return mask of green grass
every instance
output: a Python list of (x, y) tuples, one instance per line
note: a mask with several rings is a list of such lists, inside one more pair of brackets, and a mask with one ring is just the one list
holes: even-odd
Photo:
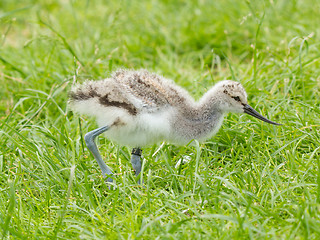
[[(220, 1), (199, 0), (190, 1), (166, 0), (126, 1), (1, 0), (0, 5), (0, 227), (0, 239), (266, 239), (319, 239), (320, 235), (320, 58), (320, 2), (311, 0), (243, 1), (230, 0)], [(208, 141), (199, 145), (178, 147), (166, 143), (144, 149), (145, 164), (144, 171), (145, 189), (136, 184), (129, 159), (130, 149), (100, 138), (100, 150), (104, 158), (116, 173), (117, 189), (109, 190), (93, 157), (85, 147), (82, 135), (96, 127), (94, 119), (74, 115), (67, 108), (68, 91), (74, 81), (106, 78), (117, 67), (146, 68), (172, 79), (185, 88), (197, 99), (216, 82), (223, 79), (234, 79), (244, 84), (249, 96), (249, 103), (265, 116), (284, 125), (276, 127), (244, 115), (229, 114), (218, 134)], [(189, 163), (175, 167), (178, 161), (190, 157)]]

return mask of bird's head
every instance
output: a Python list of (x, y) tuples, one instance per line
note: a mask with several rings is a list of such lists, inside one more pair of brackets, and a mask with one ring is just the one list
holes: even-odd
[(242, 113), (246, 113), (261, 120), (271, 124), (278, 125), (282, 125), (277, 123), (276, 123), (264, 117), (255, 110), (248, 104), (247, 99), (247, 94), (243, 87), (240, 83), (229, 80), (225, 80), (220, 82), (215, 85), (216, 91), (218, 91), (220, 96), (222, 97), (223, 101), (221, 101), (221, 105), (222, 111), (229, 112)]

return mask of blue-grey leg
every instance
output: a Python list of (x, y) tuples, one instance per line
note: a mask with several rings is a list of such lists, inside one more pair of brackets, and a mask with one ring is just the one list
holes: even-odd
[(102, 158), (97, 147), (95, 140), (96, 137), (109, 129), (109, 126), (104, 126), (89, 132), (84, 136), (85, 141), (88, 148), (91, 152), (95, 158), (99, 165), (104, 177), (108, 177), (107, 180), (109, 182), (113, 182), (113, 179), (109, 177), (113, 175), (113, 173), (112, 172), (102, 159)]
[[(133, 148), (132, 153), (131, 160), (132, 166), (135, 171), (135, 175), (138, 176), (140, 174), (142, 165), (141, 162), (141, 158), (142, 150), (139, 148)], [(138, 181), (138, 184), (141, 184), (140, 178)], [(143, 184), (143, 181), (142, 182)]]

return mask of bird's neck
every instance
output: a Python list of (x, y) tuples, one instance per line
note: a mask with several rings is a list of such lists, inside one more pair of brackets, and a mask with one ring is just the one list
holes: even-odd
[(220, 96), (219, 92), (213, 87), (206, 93), (203, 96), (198, 102), (196, 106), (198, 114), (201, 116), (205, 116), (209, 119), (213, 118), (215, 116), (219, 115), (223, 116), (223, 114), (224, 110), (221, 108), (222, 104), (222, 96)]
[(180, 108), (181, 112), (185, 119), (187, 119), (191, 121), (197, 121), (207, 123), (213, 119), (217, 118), (218, 117), (223, 117), (225, 111), (224, 110), (221, 106), (223, 106), (223, 97), (213, 86), (208, 92), (204, 94), (202, 98), (198, 101), (197, 102), (193, 101), (188, 102), (180, 106)]
[(202, 97), (199, 102), (195, 102), (193, 106), (189, 105), (180, 112), (176, 112), (176, 117), (173, 124), (175, 135), (180, 136), (178, 141), (184, 140), (184, 143), (186, 143), (193, 139), (204, 140), (214, 135), (219, 129), (223, 120), (224, 116), (224, 111), (220, 109), (219, 96), (216, 96), (213, 91), (210, 91)]

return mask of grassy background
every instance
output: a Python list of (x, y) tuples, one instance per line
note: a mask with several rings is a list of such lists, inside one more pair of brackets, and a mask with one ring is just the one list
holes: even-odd
[[(71, 1), (65, 0), (1, 0), (0, 5), (0, 215), (0, 234), (2, 239), (191, 239), (239, 239), (320, 239), (320, 133), (319, 129), (320, 107), (320, 52), (320, 2), (312, 0), (219, 1), (201, 0), (186, 1), (172, 0)], [(109, 190), (103, 180), (97, 164), (84, 145), (82, 135), (96, 127), (93, 119), (73, 115), (67, 108), (67, 93), (74, 81), (81, 82), (87, 78), (103, 79), (118, 67), (145, 68), (173, 79), (188, 90), (197, 99), (216, 82), (223, 79), (233, 79), (241, 82), (247, 90), (250, 104), (265, 116), (284, 125), (280, 127), (269, 125), (249, 116), (229, 114), (218, 134), (210, 140), (195, 146), (176, 147), (166, 143), (144, 149), (145, 164), (144, 169), (145, 189), (136, 184), (129, 159), (131, 149), (110, 143), (107, 139), (100, 138), (100, 152), (117, 174), (117, 189)], [(190, 159), (188, 164), (178, 165), (184, 159)]]

